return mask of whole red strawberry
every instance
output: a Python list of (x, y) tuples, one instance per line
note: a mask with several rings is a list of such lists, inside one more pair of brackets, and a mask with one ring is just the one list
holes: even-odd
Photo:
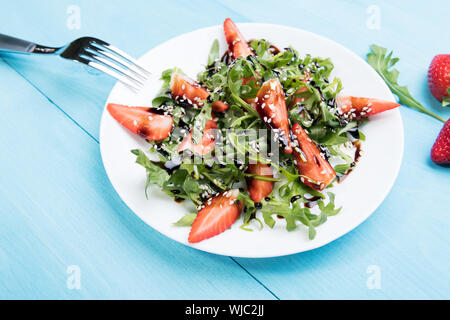
[(450, 163), (450, 119), (448, 119), (444, 125), (437, 138), (432, 148), (431, 153), (431, 158), (435, 163), (440, 164), (446, 164)]
[(441, 54), (435, 56), (431, 62), (428, 72), (428, 82), (429, 88), (433, 96), (440, 101), (442, 101), (443, 97), (450, 97), (450, 95), (447, 90), (450, 86), (450, 54)]

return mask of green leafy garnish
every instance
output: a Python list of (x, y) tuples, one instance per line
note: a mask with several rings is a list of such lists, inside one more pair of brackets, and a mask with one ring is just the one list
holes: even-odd
[(445, 106), (450, 105), (450, 92), (450, 88), (447, 88), (447, 93), (449, 96), (444, 96), (442, 99), (442, 106)]
[(216, 62), (217, 59), (219, 59), (219, 42), (216, 38), (213, 43), (208, 56), (208, 66), (211, 65)]
[(175, 223), (173, 224), (176, 226), (191, 226), (197, 215), (196, 213), (190, 213), (185, 215), (181, 218)]
[[(170, 136), (162, 141), (149, 141), (149, 150), (131, 150), (137, 156), (136, 162), (145, 168), (147, 176), (146, 191), (153, 184), (177, 201), (189, 201), (200, 211), (211, 198), (222, 192), (240, 188), (238, 200), (243, 202), (241, 230), (252, 231), (253, 221), (263, 229), (264, 224), (271, 228), (284, 219), (287, 232), (303, 227), (310, 240), (314, 238), (321, 225), (341, 210), (335, 206), (334, 194), (328, 191), (319, 191), (311, 188), (304, 182), (313, 180), (298, 172), (296, 161), (291, 153), (278, 152), (277, 157), (272, 153), (280, 150), (277, 137), (271, 136), (274, 132), (266, 131), (258, 136), (251, 134), (267, 128), (254, 107), (254, 102), (261, 85), (269, 79), (278, 78), (283, 88), (291, 124), (300, 123), (308, 135), (320, 148), (321, 156), (334, 162), (334, 169), (340, 175), (345, 175), (353, 168), (355, 159), (345, 152), (357, 139), (364, 140), (364, 136), (359, 129), (364, 120), (345, 119), (340, 116), (334, 99), (343, 87), (339, 78), (330, 78), (334, 67), (330, 59), (301, 54), (292, 48), (277, 51), (267, 40), (253, 40), (250, 44), (255, 54), (246, 58), (220, 59), (219, 43), (216, 39), (212, 44), (205, 69), (196, 76), (198, 84), (208, 90), (209, 96), (194, 105), (173, 96), (170, 90), (170, 81), (174, 72), (184, 75), (181, 69), (174, 68), (163, 71), (161, 78), (163, 86), (151, 103), (156, 112), (171, 115), (175, 124)], [(213, 119), (221, 133), (220, 138), (215, 138), (215, 149), (202, 156), (192, 151), (178, 152), (180, 145), (187, 135), (191, 132), (192, 144), (203, 142), (205, 123)], [(273, 191), (258, 204), (252, 200), (246, 187), (250, 179), (273, 182)], [(273, 177), (249, 173), (248, 166), (255, 163), (269, 164), (274, 172)], [(196, 217), (196, 213), (189, 213), (180, 218), (174, 226), (191, 226)], [(225, 102), (229, 108), (224, 112), (213, 111), (215, 101)]]
[(156, 185), (163, 188), (164, 183), (168, 180), (169, 176), (167, 172), (158, 166), (152, 163), (147, 156), (142, 150), (134, 150), (130, 151), (137, 156), (136, 163), (139, 164), (145, 168), (147, 173), (147, 178), (145, 192), (147, 197), (147, 191), (148, 187), (152, 184)]
[(419, 102), (412, 97), (407, 87), (398, 85), (398, 81), (399, 71), (396, 69), (392, 69), (395, 64), (399, 61), (399, 58), (392, 58), (392, 51), (387, 55), (387, 49), (376, 45), (371, 45), (371, 52), (367, 54), (367, 61), (380, 75), (389, 87), (392, 92), (398, 97), (400, 103), (414, 109), (431, 116), (443, 122), (446, 122), (443, 118), (422, 106)]

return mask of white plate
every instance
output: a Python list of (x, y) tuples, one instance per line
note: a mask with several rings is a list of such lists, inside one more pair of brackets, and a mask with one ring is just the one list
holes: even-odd
[[(364, 154), (355, 169), (344, 182), (333, 188), (336, 198), (336, 205), (343, 205), (343, 210), (336, 216), (330, 217), (326, 223), (317, 228), (317, 234), (314, 240), (308, 240), (307, 230), (302, 226), (292, 232), (286, 232), (283, 220), (278, 220), (273, 230), (267, 226), (261, 231), (255, 226), (255, 231), (251, 232), (240, 230), (241, 220), (236, 221), (232, 228), (217, 236), (194, 245), (187, 243), (189, 227), (176, 227), (172, 224), (189, 211), (182, 205), (178, 204), (159, 190), (151, 189), (148, 201), (144, 194), (145, 170), (135, 163), (135, 156), (130, 153), (130, 149), (141, 148), (147, 150), (148, 144), (119, 125), (105, 109), (103, 113), (100, 130), (100, 145), (102, 157), (106, 171), (112, 184), (124, 202), (146, 223), (166, 236), (186, 245), (202, 250), (218, 254), (242, 257), (271, 257), (291, 254), (309, 250), (322, 246), (342, 236), (363, 222), (379, 206), (390, 190), (397, 176), (401, 163), (403, 148), (403, 129), (400, 113), (398, 109), (374, 116), (362, 129), (367, 138), (362, 147)], [(313, 56), (330, 57), (335, 66), (333, 75), (341, 78), (344, 88), (343, 93), (348, 95), (372, 97), (395, 101), (393, 95), (378, 74), (361, 58), (344, 47), (328, 39), (310, 32), (285, 26), (253, 23), (238, 24), (238, 26), (247, 39), (265, 38), (282, 49), (291, 45), (302, 54), (308, 53)], [(130, 105), (150, 106), (152, 99), (162, 85), (158, 78), (162, 71), (175, 66), (179, 67), (194, 79), (206, 62), (210, 47), (214, 39), (219, 39), (221, 52), (226, 51), (226, 44), (221, 26), (214, 26), (185, 34), (170, 40), (151, 50), (138, 60), (152, 72), (154, 76), (147, 84), (145, 89), (137, 96), (120, 83), (115, 84), (106, 103), (112, 102)]]

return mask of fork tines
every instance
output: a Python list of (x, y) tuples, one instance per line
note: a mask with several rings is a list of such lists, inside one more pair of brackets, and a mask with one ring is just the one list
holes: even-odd
[(89, 60), (88, 65), (113, 77), (135, 90), (138, 90), (142, 88), (146, 79), (148, 79), (150, 72), (138, 64), (137, 60), (136, 60), (121, 50), (101, 40), (92, 40), (89, 47), (85, 48), (85, 52), (81, 54), (82, 57)]

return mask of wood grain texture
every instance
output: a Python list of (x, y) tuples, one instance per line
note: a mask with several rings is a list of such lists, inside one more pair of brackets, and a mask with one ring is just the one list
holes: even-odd
[[(402, 114), (405, 132), (405, 150), (403, 164), (398, 178), (390, 194), (372, 216), (358, 228), (331, 244), (313, 251), (273, 260), (261, 260), (237, 259), (240, 263), (261, 280), (281, 299), (336, 298), (416, 298), (447, 298), (450, 287), (449, 264), (449, 238), (447, 231), (449, 227), (450, 181), (450, 170), (436, 165), (429, 160), (430, 149), (442, 124), (417, 112), (403, 107)], [(238, 12), (244, 12), (247, 20), (284, 24), (306, 29), (326, 36), (343, 44), (364, 58), (372, 42), (394, 50), (401, 59), (398, 65), (401, 83), (407, 84), (415, 97), (445, 118), (450, 117), (450, 110), (442, 108), (429, 92), (426, 82), (426, 72), (430, 61), (435, 54), (450, 51), (450, 44), (441, 40), (443, 28), (443, 18), (439, 11), (449, 7), (448, 2), (438, 1), (432, 3), (412, 2), (407, 6), (402, 1), (395, 1), (379, 3), (381, 21), (379, 31), (366, 28), (367, 9), (374, 1), (319, 1), (310, 6), (302, 2), (287, 1), (288, 10), (251, 10), (258, 5), (258, 1), (232, 1), (220, 1)], [(367, 283), (372, 265), (378, 266), (381, 273), (381, 289), (368, 290)]]
[[(334, 298), (449, 298), (450, 287), (449, 264), (449, 237), (450, 169), (434, 165), (429, 159), (429, 151), (442, 124), (407, 108), (402, 109), (405, 132), (405, 154), (400, 174), (390, 194), (374, 214), (357, 229), (329, 245), (310, 252), (273, 259), (232, 259), (207, 254), (187, 248), (164, 237), (142, 223), (120, 200), (106, 178), (98, 151), (98, 126), (104, 102), (115, 81), (104, 76), (84, 70), (82, 66), (41, 58), (9, 56), (0, 65), (1, 110), (0, 165), (3, 170), (0, 180), (0, 298), (271, 298), (275, 295), (283, 299)], [(116, 0), (103, 5), (95, 1), (21, 1), (4, 3), (0, 12), (2, 32), (51, 45), (63, 44), (81, 35), (93, 35), (106, 40), (136, 56), (174, 36), (206, 26), (220, 24), (227, 15), (239, 22), (264, 22), (293, 26), (321, 34), (342, 44), (363, 57), (372, 42), (393, 49), (399, 58), (400, 83), (408, 85), (413, 96), (444, 117), (450, 117), (450, 109), (443, 109), (428, 92), (425, 75), (433, 54), (450, 52), (449, 34), (444, 13), (450, 9), (448, 1), (419, 2), (327, 1), (284, 1), (282, 6), (274, 7), (273, 2), (257, 0), (183, 1), (134, 1), (131, 6)], [(82, 291), (68, 290), (65, 285), (67, 265), (80, 265), (82, 273)], [(73, 30), (66, 28), (67, 7), (73, 4), (81, 8), (81, 29)], [(380, 30), (366, 28), (368, 7), (377, 4), (380, 11)], [(381, 288), (372, 290), (366, 285), (371, 273), (370, 265), (378, 267), (381, 273)]]
[[(230, 258), (203, 253), (169, 240), (143, 223), (122, 203), (110, 184), (102, 166), (98, 144), (23, 79), (4, 63), (0, 61), (0, 87), (2, 91), (0, 126), (1, 167), (0, 200), (1, 221), (0, 226), (0, 298), (95, 298), (159, 298), (222, 298), (227, 297), (272, 299), (272, 295)], [(81, 290), (69, 290), (66, 285), (67, 267), (73, 265), (79, 266), (81, 271)], [(7, 88), (15, 88), (8, 92)]]

